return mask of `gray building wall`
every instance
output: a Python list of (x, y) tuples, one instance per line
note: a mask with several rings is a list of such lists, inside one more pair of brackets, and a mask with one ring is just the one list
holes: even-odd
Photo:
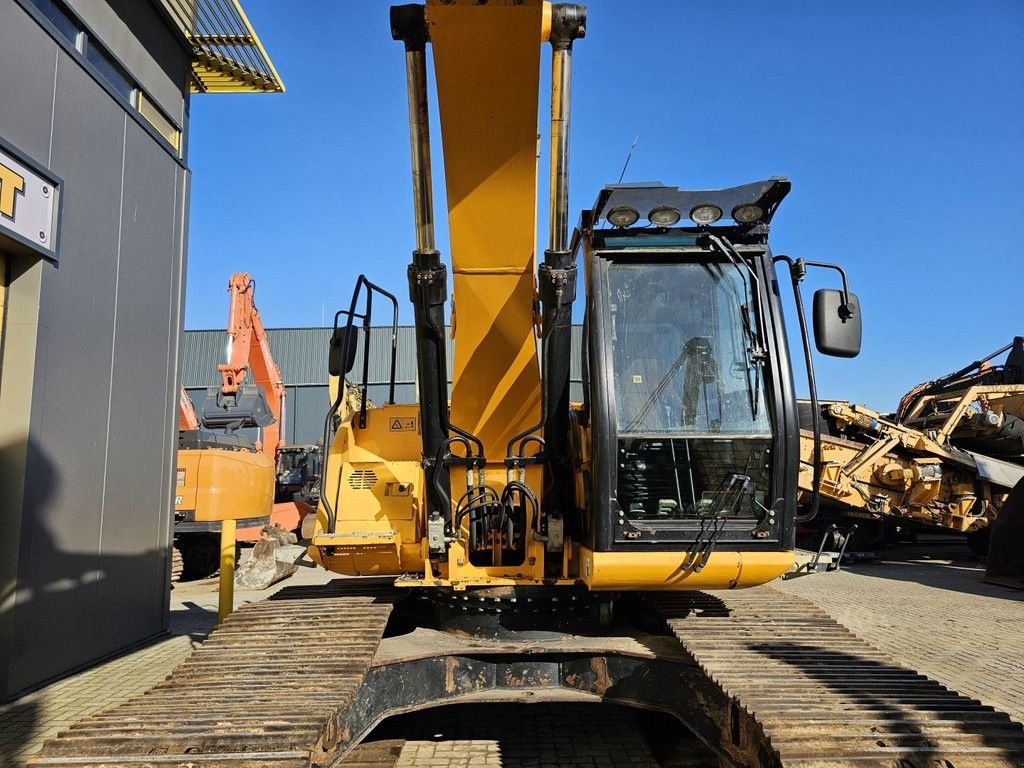
[(187, 124), (188, 100), (182, 98), (182, 74), (190, 71), (191, 64), (189, 54), (181, 45), (169, 40), (169, 32), (158, 12), (150, 3), (139, 0), (64, 0), (116, 56), (150, 97), (178, 124)]
[[(268, 340), (286, 386), (286, 442), (294, 444), (315, 444), (322, 438), (325, 416), (330, 405), (327, 381), (327, 356), (331, 330), (326, 328), (267, 329)], [(219, 330), (190, 330), (185, 332), (182, 354), (182, 382), (199, 414), (208, 387), (219, 385), (218, 364), (224, 362), (226, 351), (226, 332)], [(385, 403), (389, 395), (391, 327), (375, 327), (371, 329), (368, 375), (368, 391), (370, 402)], [(416, 403), (415, 331), (412, 326), (400, 326), (397, 339), (395, 402)], [(580, 349), (582, 326), (572, 328), (571, 397), (576, 402), (582, 400)], [(361, 340), (349, 381), (362, 381), (363, 348)], [(448, 369), (450, 386), (453, 355), (452, 342), (448, 341)]]
[[(0, 384), (0, 502), (3, 506), (4, 534), (0, 539), (0, 700), (7, 700), (43, 682), (165, 631), (168, 619), (171, 472), (176, 433), (175, 392), (182, 312), (188, 169), (128, 105), (111, 95), (73, 50), (60, 43), (24, 0), (0, 0), (0, 137), (64, 179), (59, 265), (18, 257), (10, 285)], [(189, 63), (183, 44), (148, 2), (74, 0), (82, 20), (173, 118), (186, 127)]]

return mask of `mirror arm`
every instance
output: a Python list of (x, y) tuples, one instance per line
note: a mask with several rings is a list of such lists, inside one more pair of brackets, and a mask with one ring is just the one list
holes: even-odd
[[(800, 279), (801, 281), (806, 273), (806, 267), (817, 267), (837, 270), (841, 276), (842, 284), (842, 295), (843, 299), (842, 304), (839, 309), (839, 316), (844, 321), (853, 317), (854, 311), (850, 303), (847, 275), (842, 267), (836, 264), (823, 262), (809, 261), (802, 259), (797, 259), (796, 264), (802, 265), (802, 273)], [(793, 262), (788, 257), (783, 257), (790, 261), (792, 272)]]

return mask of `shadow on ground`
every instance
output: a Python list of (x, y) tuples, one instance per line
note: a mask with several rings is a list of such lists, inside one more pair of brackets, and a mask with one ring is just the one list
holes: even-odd
[(533, 768), (555, 764), (562, 768), (599, 768), (628, 765), (637, 768), (666, 768), (685, 765), (694, 768), (718, 768), (719, 758), (672, 716), (606, 704), (495, 704), (475, 705), (454, 704), (385, 719), (340, 766), (371, 764), (381, 768), (399, 765), (415, 768), (440, 765), (495, 765), (504, 768)]
[(958, 547), (925, 548), (919, 544), (886, 551), (878, 563), (867, 562), (844, 565), (843, 569), (855, 574), (877, 578), (911, 582), (934, 588), (948, 590), (963, 594), (997, 598), (1015, 601), (1024, 601), (1024, 591), (984, 582), (985, 564), (983, 560), (971, 554), (965, 545)]
[(173, 635), (188, 635), (192, 640), (194, 645), (200, 643), (206, 639), (217, 624), (218, 613), (216, 609), (199, 605), (191, 601), (182, 602), (182, 607), (174, 608), (170, 611), (169, 632)]
[[(848, 737), (856, 748), (870, 747), (871, 739), (881, 749), (880, 758), (900, 759), (899, 765), (909, 768), (929, 768), (950, 755), (944, 750), (962, 751), (990, 766), (1024, 766), (1024, 726), (978, 701), (950, 691), (938, 682), (922, 676), (911, 680), (906, 668), (858, 655), (804, 643), (780, 642), (750, 644), (751, 649), (771, 659), (785, 663), (820, 685), (830, 694), (839, 694), (843, 703), (833, 702), (828, 709), (840, 711), (842, 717), (818, 724), (821, 740), (835, 750), (834, 757), (839, 757), (841, 746)], [(864, 738), (865, 727), (856, 724), (865, 717), (885, 722), (871, 727), (871, 738)], [(808, 685), (807, 696), (813, 701), (814, 694)]]
[(32, 701), (16, 703), (5, 708), (0, 715), (0, 768), (13, 768), (22, 764), (24, 757), (23, 749), (26, 741), (20, 735), (27, 732), (31, 734), (39, 718), (39, 703)]

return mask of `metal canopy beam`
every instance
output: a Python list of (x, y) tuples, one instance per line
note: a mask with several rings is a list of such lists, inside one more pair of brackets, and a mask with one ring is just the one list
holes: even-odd
[(283, 82), (237, 0), (158, 0), (158, 4), (177, 27), (192, 49), (192, 91), (198, 93), (279, 93), (285, 90)]

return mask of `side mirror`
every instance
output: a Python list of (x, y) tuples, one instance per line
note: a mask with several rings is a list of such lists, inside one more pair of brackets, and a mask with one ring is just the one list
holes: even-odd
[(831, 356), (851, 358), (857, 356), (861, 350), (862, 324), (859, 302), (855, 294), (848, 292), (848, 303), (844, 303), (844, 295), (842, 291), (829, 289), (821, 289), (815, 292), (813, 299), (813, 324), (816, 347), (820, 353)]
[[(330, 342), (328, 360), (328, 368), (330, 376), (340, 376), (350, 373), (354, 366), (357, 347), (357, 332), (355, 326), (350, 323), (343, 328), (336, 328)], [(347, 359), (343, 360), (342, 357), (347, 348)]]

